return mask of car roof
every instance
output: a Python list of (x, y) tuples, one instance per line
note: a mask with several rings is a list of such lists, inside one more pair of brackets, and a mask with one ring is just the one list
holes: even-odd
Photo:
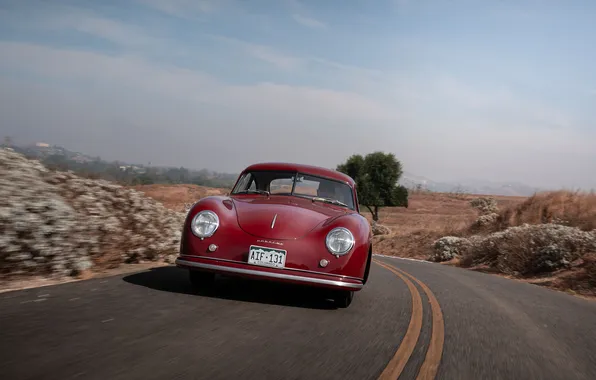
[(317, 166), (293, 163), (275, 162), (265, 162), (251, 165), (244, 169), (243, 172), (250, 171), (296, 171), (301, 173), (333, 179), (347, 183), (353, 187), (355, 182), (351, 177), (338, 171)]

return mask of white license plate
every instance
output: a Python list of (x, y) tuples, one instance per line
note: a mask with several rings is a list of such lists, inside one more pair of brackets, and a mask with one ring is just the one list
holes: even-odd
[(249, 251), (248, 259), (248, 263), (263, 266), (278, 268), (282, 268), (285, 266), (286, 256), (287, 251), (283, 250), (251, 245)]

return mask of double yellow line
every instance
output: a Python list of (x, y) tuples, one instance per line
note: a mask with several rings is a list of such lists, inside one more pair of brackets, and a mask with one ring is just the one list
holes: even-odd
[(431, 307), (432, 319), (432, 327), (431, 338), (424, 362), (420, 368), (416, 380), (432, 380), (436, 376), (442, 355), (444, 340), (444, 324), (442, 312), (439, 304), (436, 298), (430, 289), (425, 284), (406, 272), (393, 266), (380, 261), (376, 259), (372, 259), (376, 264), (394, 273), (404, 281), (410, 291), (412, 300), (412, 313), (407, 331), (395, 354), (379, 377), (379, 379), (386, 380), (394, 380), (398, 379), (410, 357), (416, 345), (420, 335), (423, 321), (423, 312), (422, 299), (420, 293), (412, 281), (418, 284), (423, 290), (427, 296)]

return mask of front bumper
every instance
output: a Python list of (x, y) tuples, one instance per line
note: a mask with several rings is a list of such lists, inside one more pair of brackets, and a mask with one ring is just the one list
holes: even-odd
[(255, 278), (284, 282), (336, 289), (342, 289), (356, 291), (361, 290), (363, 286), (362, 280), (351, 277), (318, 273), (304, 270), (288, 269), (280, 269), (257, 266), (250, 264), (235, 261), (196, 256), (181, 256), (176, 259), (176, 265), (179, 267), (192, 270), (200, 270), (236, 276)]

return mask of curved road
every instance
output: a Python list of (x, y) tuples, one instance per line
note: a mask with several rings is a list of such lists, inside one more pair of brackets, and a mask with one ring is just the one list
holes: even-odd
[(0, 371), (3, 379), (144, 379), (379, 379), (550, 379), (596, 379), (596, 303), (539, 287), (494, 276), (436, 264), (376, 256), (369, 284), (357, 294), (349, 309), (334, 309), (312, 291), (290, 286), (269, 287), (259, 282), (221, 279), (213, 293), (200, 295), (192, 293), (185, 271), (172, 267), (161, 267), (137, 273), (0, 294)]

